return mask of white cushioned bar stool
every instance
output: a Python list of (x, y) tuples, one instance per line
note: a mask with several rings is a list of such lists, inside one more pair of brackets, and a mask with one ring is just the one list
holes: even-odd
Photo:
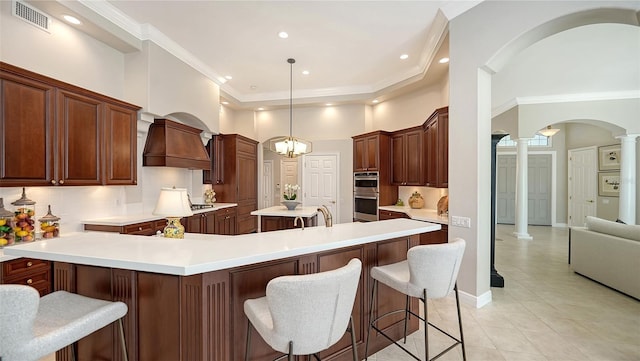
[(112, 302), (95, 299), (63, 291), (59, 291), (40, 297), (38, 291), (27, 285), (0, 285), (0, 360), (5, 361), (22, 361), (37, 360), (47, 355), (59, 350), (104, 327), (118, 320), (124, 360), (127, 360), (127, 356), (121, 319), (128, 311), (126, 304), (119, 302)]
[[(460, 344), (462, 349), (463, 360), (466, 360), (459, 300), (456, 280), (466, 244), (463, 239), (457, 238), (453, 242), (412, 247), (407, 253), (407, 260), (388, 265), (371, 268), (371, 276), (374, 281), (372, 289), (371, 302), (370, 321), (365, 348), (365, 361), (368, 356), (369, 337), (373, 329), (391, 341), (415, 359), (420, 360), (418, 356), (414, 355), (405, 347), (388, 336), (376, 326), (378, 321), (387, 316), (401, 312), (405, 313), (404, 326), (404, 343), (406, 343), (407, 325), (407, 320), (410, 314), (419, 318), (424, 324), (425, 360), (432, 360), (436, 359)], [(429, 322), (427, 300), (446, 297), (451, 291), (455, 291), (458, 321), (460, 337), (456, 337)], [(375, 296), (379, 281), (384, 284), (401, 293), (406, 295), (406, 304), (405, 309), (396, 310), (380, 315), (375, 319), (373, 313)], [(428, 325), (443, 333), (453, 340), (453, 344), (432, 358), (429, 358)], [(409, 297), (418, 298), (424, 303), (424, 318), (410, 309)]]
[(355, 339), (352, 311), (360, 278), (362, 265), (359, 259), (354, 258), (346, 265), (335, 270), (305, 275), (282, 276), (273, 279), (267, 284), (265, 297), (246, 300), (244, 304), (244, 310), (248, 320), (245, 360), (249, 360), (251, 345), (251, 331), (252, 325), (264, 340), (272, 349), (285, 354), (277, 359), (286, 357), (290, 360), (294, 360), (294, 355), (312, 355), (319, 360), (317, 353), (330, 347), (339, 341), (346, 331), (350, 331), (354, 361), (358, 360)]

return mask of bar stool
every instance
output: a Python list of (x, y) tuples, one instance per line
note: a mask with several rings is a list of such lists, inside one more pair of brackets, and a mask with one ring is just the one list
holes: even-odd
[(36, 360), (74, 343), (84, 337), (106, 326), (115, 321), (119, 321), (120, 337), (122, 344), (124, 361), (128, 360), (126, 349), (122, 324), (122, 319), (128, 311), (126, 304), (119, 302), (112, 302), (95, 299), (63, 291), (59, 291), (40, 297), (38, 291), (29, 286), (8, 284), (0, 286), (0, 356), (1, 361), (21, 361)]
[(251, 347), (251, 331), (252, 325), (268, 345), (275, 350), (286, 354), (277, 360), (286, 357), (290, 360), (294, 360), (294, 355), (312, 355), (319, 360), (317, 353), (330, 347), (339, 341), (346, 331), (350, 331), (354, 361), (358, 361), (352, 312), (361, 272), (361, 260), (354, 258), (346, 266), (330, 271), (312, 274), (276, 277), (268, 283), (265, 297), (244, 301), (244, 311), (248, 319), (245, 360), (248, 361)]
[[(376, 326), (377, 322), (384, 317), (401, 312), (405, 313), (404, 326), (404, 343), (406, 343), (407, 329), (407, 319), (410, 314), (417, 317), (424, 322), (424, 336), (426, 361), (438, 358), (459, 344), (462, 348), (463, 360), (466, 360), (459, 300), (456, 280), (466, 244), (463, 239), (459, 238), (449, 243), (418, 246), (408, 249), (407, 260), (388, 265), (371, 268), (371, 276), (374, 280), (371, 298), (370, 321), (365, 348), (365, 361), (368, 356), (368, 350), (369, 338), (372, 328), (394, 343), (416, 360), (421, 359), (387, 335)], [(459, 339), (428, 321), (428, 299), (436, 299), (446, 297), (454, 289), (455, 294), (460, 335)], [(379, 316), (375, 319), (373, 313), (376, 290), (379, 282), (380, 282), (407, 296), (405, 309), (391, 311)], [(429, 359), (428, 325), (433, 327), (453, 340), (453, 344), (433, 358)], [(424, 305), (424, 318), (409, 309), (409, 297), (420, 299)]]

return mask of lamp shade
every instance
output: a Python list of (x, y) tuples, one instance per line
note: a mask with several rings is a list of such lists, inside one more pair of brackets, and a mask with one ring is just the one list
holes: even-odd
[(162, 188), (160, 192), (156, 206), (151, 214), (166, 217), (181, 217), (193, 215), (193, 213), (190, 208), (186, 189), (182, 188)]

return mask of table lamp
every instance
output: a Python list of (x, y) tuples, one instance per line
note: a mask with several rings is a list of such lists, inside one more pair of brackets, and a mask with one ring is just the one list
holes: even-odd
[(152, 214), (165, 217), (167, 220), (167, 225), (164, 229), (164, 237), (169, 238), (184, 238), (184, 227), (180, 222), (180, 218), (193, 215), (188, 202), (187, 190), (183, 188), (162, 188), (160, 192), (156, 206)]

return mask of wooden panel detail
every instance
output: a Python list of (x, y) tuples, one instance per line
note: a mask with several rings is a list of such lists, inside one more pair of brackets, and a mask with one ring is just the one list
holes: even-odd
[[(53, 267), (53, 291), (64, 290), (70, 292), (75, 293), (75, 266), (74, 264), (59, 262), (54, 262)], [(73, 361), (73, 354), (72, 347), (68, 346), (56, 352), (56, 361)]]
[(318, 272), (318, 259), (317, 255), (306, 255), (300, 257), (299, 261), (298, 270), (297, 274), (310, 274)]
[[(127, 315), (123, 319), (123, 326), (127, 351), (129, 360), (137, 360), (138, 356), (137, 347), (138, 343), (137, 336), (138, 332), (137, 327), (137, 279), (135, 271), (118, 269), (112, 269), (112, 293), (113, 301), (119, 301), (123, 302), (127, 305), (128, 309)], [(118, 361), (123, 360), (120, 338), (119, 327), (115, 326), (113, 335), (114, 357), (114, 361)]]
[(139, 360), (170, 361), (180, 360), (181, 353), (180, 346), (180, 298), (180, 278), (175, 276), (142, 272), (138, 272), (138, 323), (139, 330), (145, 330), (138, 335), (139, 345)]

